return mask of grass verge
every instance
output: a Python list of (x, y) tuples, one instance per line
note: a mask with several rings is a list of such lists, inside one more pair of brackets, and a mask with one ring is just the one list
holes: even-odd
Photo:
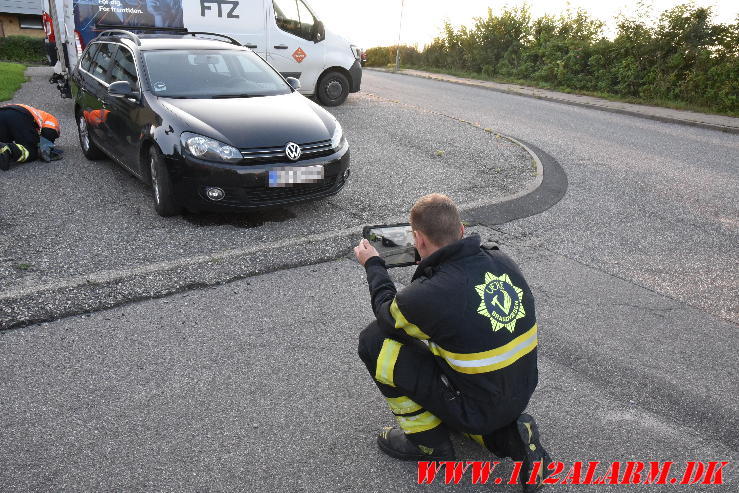
[(0, 101), (6, 101), (12, 98), (17, 90), (18, 90), (26, 79), (24, 73), (26, 66), (21, 64), (13, 63), (0, 62)]
[[(584, 95), (619, 102), (656, 106), (680, 110), (684, 110), (702, 113), (735, 117), (739, 117), (739, 112), (718, 112), (712, 109), (679, 101), (665, 100), (655, 100), (632, 97), (619, 96), (614, 94), (572, 89), (528, 80), (512, 79), (500, 77), (491, 77), (483, 74), (450, 69), (442, 70), (437, 68), (421, 66), (401, 65), (401, 69), (419, 70), (433, 73), (450, 75), (458, 77), (501, 83), (522, 85), (532, 87), (572, 94)], [(394, 68), (393, 65), (386, 68)]]

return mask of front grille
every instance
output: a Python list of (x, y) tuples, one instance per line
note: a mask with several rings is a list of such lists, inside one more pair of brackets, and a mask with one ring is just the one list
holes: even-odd
[[(288, 160), (285, 151), (285, 146), (279, 147), (268, 147), (241, 149), (241, 154), (245, 161), (242, 163), (247, 165), (267, 163), (284, 162)], [(330, 140), (323, 140), (325, 141), (312, 142), (299, 145), (301, 149), (301, 156), (298, 161), (331, 155), (333, 151)]]
[(343, 176), (334, 176), (328, 178), (321, 183), (311, 184), (301, 184), (288, 187), (269, 188), (265, 187), (243, 188), (224, 188), (225, 193), (225, 197), (219, 204), (248, 207), (279, 204), (330, 192), (335, 187), (343, 185)]

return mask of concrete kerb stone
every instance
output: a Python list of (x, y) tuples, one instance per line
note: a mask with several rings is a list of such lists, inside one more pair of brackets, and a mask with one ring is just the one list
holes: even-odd
[[(100, 310), (135, 301), (165, 296), (191, 289), (223, 284), (232, 281), (280, 270), (332, 261), (347, 256), (360, 237), (360, 228), (356, 227), (293, 239), (262, 246), (227, 250), (139, 266), (128, 269), (102, 271), (73, 277), (35, 286), (20, 288), (0, 293), (0, 330), (19, 327), (72, 315)], [(512, 137), (494, 134), (519, 146), (529, 154), (536, 169), (536, 179), (523, 190), (504, 198), (486, 199), (460, 205), (460, 212), (479, 211), (531, 195), (542, 185), (544, 171), (542, 160), (529, 146)], [(388, 223), (407, 222), (407, 217), (387, 218)]]
[(548, 96), (537, 92), (538, 88), (527, 88), (531, 92), (487, 85), (482, 81), (471, 79), (445, 77), (444, 74), (424, 73), (417, 71), (410, 73), (403, 71), (397, 72), (393, 70), (380, 68), (365, 68), (371, 70), (382, 72), (396, 73), (402, 75), (427, 79), (480, 88), (497, 92), (576, 106), (589, 108), (607, 112), (627, 115), (668, 123), (679, 124), (734, 134), (739, 134), (739, 126), (729, 126), (680, 118), (675, 118), (667, 116), (647, 113), (620, 108), (608, 105), (605, 99), (603, 104)]

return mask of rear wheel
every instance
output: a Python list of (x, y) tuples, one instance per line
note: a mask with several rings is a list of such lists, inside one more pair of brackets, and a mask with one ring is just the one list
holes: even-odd
[(79, 138), (82, 150), (85, 157), (90, 160), (98, 160), (105, 157), (103, 153), (94, 143), (92, 139), (87, 121), (81, 112), (78, 116), (77, 121)]
[(162, 156), (156, 146), (152, 146), (149, 150), (149, 158), (151, 177), (151, 182), (153, 190), (156, 210), (159, 215), (165, 217), (177, 215), (181, 212), (181, 208), (174, 200), (170, 177)]
[(344, 74), (335, 71), (331, 71), (322, 76), (318, 83), (316, 92), (319, 102), (325, 106), (337, 106), (343, 103), (346, 99), (350, 90), (348, 78)]

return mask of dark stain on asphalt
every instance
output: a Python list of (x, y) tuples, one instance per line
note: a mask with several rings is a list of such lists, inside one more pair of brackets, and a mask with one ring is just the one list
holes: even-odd
[(245, 213), (211, 213), (189, 214), (182, 215), (184, 219), (194, 225), (200, 227), (229, 226), (240, 228), (255, 228), (269, 222), (283, 222), (296, 217), (296, 214), (286, 209), (279, 208), (264, 211)]

